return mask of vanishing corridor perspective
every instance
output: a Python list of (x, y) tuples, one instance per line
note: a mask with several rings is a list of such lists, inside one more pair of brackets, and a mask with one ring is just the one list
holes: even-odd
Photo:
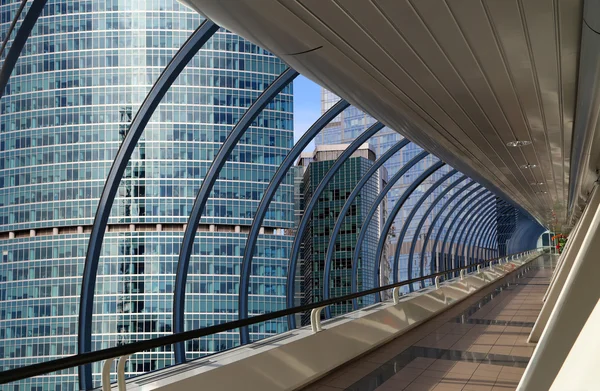
[[(10, 391), (198, 389), (243, 390), (593, 390), (600, 387), (585, 364), (598, 340), (595, 284), (599, 194), (597, 190), (600, 39), (600, 1), (488, 0), (467, 4), (454, 0), (400, 1), (244, 0), (217, 2), (206, 0), (7, 0), (0, 4), (0, 334), (0, 385)], [(306, 122), (307, 106), (315, 115)]]

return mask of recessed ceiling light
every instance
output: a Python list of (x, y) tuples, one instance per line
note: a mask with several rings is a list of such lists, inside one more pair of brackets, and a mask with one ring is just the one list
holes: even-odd
[(521, 140), (517, 140), (515, 141), (511, 141), (506, 143), (507, 146), (512, 147), (521, 147), (526, 146), (531, 144), (531, 141)]
[(533, 182), (531, 183), (529, 184), (531, 185), (544, 185), (544, 182)]
[(520, 166), (521, 169), (530, 169), (535, 168), (538, 166), (535, 164), (525, 164)]
[(539, 192), (535, 192), (535, 194), (546, 194), (549, 192), (545, 191), (537, 191)]

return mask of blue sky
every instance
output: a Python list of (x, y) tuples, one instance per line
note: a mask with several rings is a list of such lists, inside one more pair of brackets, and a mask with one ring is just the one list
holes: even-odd
[[(300, 74), (294, 81), (294, 141), (297, 141), (304, 133), (321, 115), (321, 87), (315, 83)], [(311, 142), (306, 150), (310, 151), (314, 150), (314, 142)]]

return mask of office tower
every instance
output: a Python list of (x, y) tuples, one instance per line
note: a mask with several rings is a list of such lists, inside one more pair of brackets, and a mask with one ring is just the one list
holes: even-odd
[[(363, 145), (340, 169), (326, 187), (310, 216), (309, 224), (303, 236), (302, 259), (303, 292), (302, 303), (307, 304), (323, 300), (323, 288), (325, 260), (331, 233), (343, 206), (359, 180), (373, 165), (375, 154), (367, 145)], [(335, 241), (335, 252), (332, 259), (329, 298), (347, 294), (351, 292), (352, 260), (359, 231), (366, 226), (366, 216), (387, 179), (386, 169), (380, 168), (365, 185), (345, 216), (341, 230)], [(316, 188), (335, 161), (348, 145), (322, 145), (316, 148), (312, 155), (303, 154), (297, 164), (303, 168), (301, 187), (304, 201), (310, 200)], [(373, 219), (373, 224), (369, 224), (365, 240), (360, 250), (360, 258), (357, 279), (358, 289), (368, 289), (373, 287), (377, 273), (375, 267), (375, 254), (382, 222), (382, 212), (385, 205), (378, 207)], [(352, 310), (352, 302), (331, 305), (332, 317)], [(374, 303), (374, 296), (370, 296), (359, 299), (359, 307)], [(308, 324), (310, 311), (302, 315), (302, 324)]]
[[(334, 119), (315, 139), (316, 146), (323, 146), (331, 144), (349, 143), (377, 120), (354, 106), (351, 106)], [(416, 202), (430, 186), (450, 171), (452, 167), (446, 166), (436, 172), (423, 182), (406, 202), (396, 217), (388, 239), (390, 247), (387, 260), (391, 263), (396, 250), (398, 234)], [(444, 186), (440, 186), (423, 204), (411, 221), (404, 238), (400, 252), (399, 270), (400, 280), (408, 279), (408, 255), (415, 230), (422, 216), (434, 198), (444, 190)], [(429, 155), (411, 169), (396, 183), (388, 194), (388, 210), (391, 210), (403, 193), (423, 171), (438, 160), (435, 156)], [(383, 164), (391, 178), (403, 166), (423, 150), (414, 143), (410, 143)], [(385, 127), (368, 141), (378, 157), (403, 138), (396, 130)], [(432, 219), (437, 213), (442, 203), (429, 215), (428, 220), (421, 231), (421, 237), (419, 237), (413, 260), (413, 273), (420, 271), (420, 256), (425, 256), (425, 269), (429, 270), (431, 259), (429, 251), (423, 253), (421, 249), (423, 238), (430, 225)], [(322, 112), (326, 111), (338, 101), (339, 97), (322, 87), (321, 94), (321, 103)], [(448, 194), (454, 194), (455, 189)], [(434, 234), (438, 232), (435, 228)], [(428, 247), (432, 245), (431, 240)]]
[[(77, 328), (81, 279), (88, 240), (99, 197), (114, 156), (147, 92), (180, 46), (202, 21), (198, 14), (174, 0), (152, 1), (49, 0), (25, 47), (0, 103), (0, 250), (0, 370), (5, 370), (77, 353)], [(172, 309), (174, 277), (183, 230), (201, 180), (226, 136), (252, 102), (287, 66), (268, 52), (222, 29), (195, 56), (166, 95), (146, 128), (124, 176), (112, 211), (99, 265), (94, 303), (92, 350), (96, 350), (168, 334), (172, 329)], [(247, 233), (264, 188), (292, 144), (292, 87), (288, 86), (258, 118), (224, 168), (205, 209), (195, 244), (187, 281), (186, 330), (237, 319), (239, 268)], [(293, 183), (287, 180), (281, 187), (265, 221), (252, 269), (250, 311), (251, 315), (284, 308), (284, 286), (291, 238), (282, 232), (293, 225)], [(236, 330), (187, 343), (188, 358), (224, 350), (239, 344)], [(63, 374), (38, 377), (20, 383), (20, 390), (76, 390), (77, 373), (74, 369)], [(172, 351), (138, 353), (127, 362), (126, 373), (131, 376), (172, 364)], [(287, 329), (284, 320), (257, 325), (250, 330), (254, 339)], [(2, 37), (6, 32), (20, 1), (6, 1), (0, 7)], [(100, 362), (93, 365), (95, 385), (99, 383)]]

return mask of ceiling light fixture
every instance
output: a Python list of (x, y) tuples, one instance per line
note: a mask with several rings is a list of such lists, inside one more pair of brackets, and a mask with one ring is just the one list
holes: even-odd
[(507, 146), (512, 147), (521, 147), (526, 146), (531, 144), (531, 141), (521, 140), (517, 140), (515, 141), (511, 141), (506, 143)]
[(535, 194), (546, 194), (549, 192), (545, 191), (537, 191), (539, 192), (535, 192)]
[(529, 184), (532, 185), (539, 185), (537, 186), (541, 185), (544, 185), (544, 182), (533, 182)]
[(520, 166), (521, 169), (532, 169), (537, 167), (537, 165), (535, 164), (525, 164)]

